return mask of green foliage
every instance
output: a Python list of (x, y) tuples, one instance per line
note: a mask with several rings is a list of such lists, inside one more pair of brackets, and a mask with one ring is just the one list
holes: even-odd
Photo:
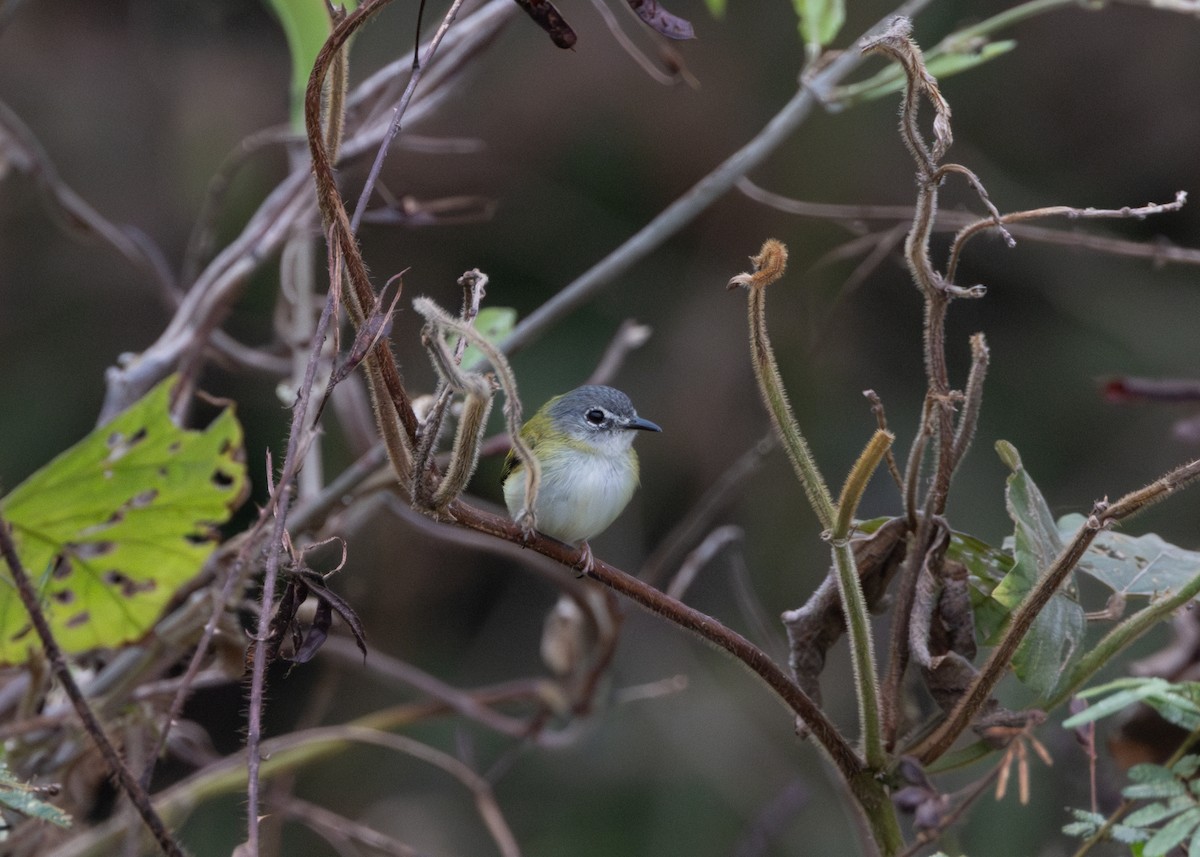
[(793, 5), (799, 20), (798, 24), (801, 37), (811, 57), (817, 55), (821, 49), (831, 43), (845, 22), (845, 7), (844, 0), (793, 0)]
[[(472, 325), (489, 343), (498, 344), (512, 333), (518, 319), (518, 311), (510, 307), (487, 307), (480, 309)], [(465, 367), (485, 366), (487, 361), (482, 351), (474, 345), (468, 345), (463, 355), (461, 365)], [(457, 345), (458, 336), (451, 337), (450, 344), (453, 349)]]
[[(1113, 824), (1106, 832), (1112, 839), (1131, 845), (1131, 853), (1145, 857), (1163, 857), (1186, 843), (1188, 857), (1200, 857), (1200, 784), (1194, 778), (1200, 766), (1200, 756), (1187, 755), (1168, 767), (1152, 764), (1139, 764), (1130, 769), (1129, 778), (1135, 782), (1121, 790), (1126, 800), (1147, 800), (1151, 801), (1128, 815), (1121, 824)], [(1104, 816), (1075, 810), (1077, 821), (1064, 827), (1065, 834), (1092, 838), (1104, 825)]]
[[(326, 0), (266, 0), (269, 6), (279, 20), (285, 34), (292, 63), (292, 76), (290, 88), (291, 113), (292, 127), (298, 132), (304, 131), (304, 115), (303, 100), (309, 77), (317, 55), (331, 31), (331, 18)], [(337, 4), (349, 11), (357, 6), (356, 0), (343, 0)]]
[[(1200, 553), (1183, 549), (1169, 543), (1152, 533), (1136, 536), (1113, 531), (1104, 531), (1099, 534), (1078, 566), (1078, 570), (1094, 578), (1114, 591), (1129, 596), (1156, 597), (1182, 589), (1200, 573)], [(1067, 539), (1086, 521), (1083, 515), (1073, 514), (1062, 517), (1058, 523), (1059, 532)]]
[(705, 0), (706, 5), (711, 15), (715, 18), (723, 18), (727, 7), (727, 0)]
[[(1007, 53), (1015, 48), (1017, 43), (1011, 39), (981, 44), (955, 42), (949, 47), (937, 46), (926, 57), (927, 69), (936, 79), (941, 80), (977, 67)], [(889, 65), (871, 78), (840, 88), (837, 92), (837, 101), (845, 106), (878, 99), (902, 91), (906, 81), (903, 73), (896, 65)], [(943, 45), (950, 43), (948, 38)]]
[(1103, 699), (1071, 717), (1063, 723), (1065, 728), (1073, 728), (1119, 712), (1131, 705), (1141, 703), (1151, 707), (1166, 720), (1188, 731), (1200, 729), (1200, 682), (1173, 683), (1158, 677), (1123, 678), (1081, 692), (1077, 695), (1087, 700), (1103, 695)]
[[(119, 645), (144, 635), (179, 588), (196, 574), (214, 548), (213, 526), (223, 523), (244, 496), (246, 483), (241, 427), (228, 407), (203, 432), (180, 429), (170, 420), (169, 401), (176, 377), (162, 382), (145, 397), (32, 475), (0, 502), (0, 509), (12, 527), (18, 554), (37, 589), (54, 636), (67, 654)], [(0, 663), (22, 663), (37, 640), (7, 568), (0, 576)]]
[[(1096, 835), (1104, 825), (1106, 820), (1102, 814), (1079, 810), (1071, 810), (1076, 821), (1063, 827), (1063, 831), (1066, 835), (1084, 838), (1089, 838)], [(1149, 838), (1149, 834), (1139, 828), (1121, 824), (1115, 824), (1108, 828), (1107, 835), (1116, 841), (1136, 847), (1136, 843), (1143, 843)], [(1140, 853), (1140, 848), (1131, 852), (1135, 854)]]
[[(992, 598), (1008, 610), (1014, 609), (1063, 550), (1064, 543), (1046, 501), (1024, 468), (1016, 448), (1004, 441), (998, 441), (996, 450), (1012, 471), (1007, 481), (1006, 506), (1016, 528), (1012, 542), (1014, 566), (992, 593)], [(1013, 667), (1019, 679), (1043, 698), (1050, 696), (1077, 655), (1086, 627), (1085, 613), (1075, 597), (1073, 581), (1068, 576), (1066, 584), (1055, 593), (1037, 618), (1014, 658)]]
[(65, 828), (71, 827), (72, 821), (71, 817), (60, 809), (42, 800), (38, 789), (20, 781), (14, 776), (4, 761), (0, 759), (0, 805), (27, 817), (34, 818)]

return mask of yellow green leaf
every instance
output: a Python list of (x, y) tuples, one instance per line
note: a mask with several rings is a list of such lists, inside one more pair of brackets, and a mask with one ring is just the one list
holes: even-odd
[[(180, 429), (169, 418), (169, 397), (177, 379), (173, 377), (161, 383), (138, 402), (50, 462), (0, 501), (0, 511), (12, 528), (19, 558), (33, 581), (56, 640), (67, 654), (117, 646), (145, 635), (178, 589), (196, 575), (216, 545), (214, 527), (224, 522), (245, 496), (246, 480), (241, 428), (230, 406), (202, 431)], [(22, 663), (39, 644), (8, 568), (0, 570), (0, 663)]]

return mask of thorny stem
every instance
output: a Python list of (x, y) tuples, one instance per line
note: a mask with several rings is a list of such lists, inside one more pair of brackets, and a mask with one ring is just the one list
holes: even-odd
[[(247, 839), (251, 855), (258, 855), (259, 837), (259, 769), (261, 761), (259, 750), (262, 734), (262, 718), (265, 701), (266, 644), (274, 611), (273, 599), (286, 532), (287, 516), (296, 473), (301, 464), (307, 439), (305, 429), (317, 369), (335, 306), (332, 290), (313, 333), (308, 365), (294, 405), (284, 464), (273, 499), (275, 518), (264, 573), (258, 625), (255, 639), (247, 733)], [(336, 283), (341, 277), (339, 257), (335, 255), (330, 258), (330, 282)]]
[(1013, 656), (1037, 617), (1073, 569), (1099, 532), (1175, 493), (1200, 476), (1200, 458), (1174, 469), (1149, 486), (1130, 493), (1111, 504), (1103, 501), (1096, 504), (1091, 515), (1015, 610), (1003, 637), (992, 651), (979, 673), (942, 724), (918, 745), (913, 754), (927, 765), (941, 756), (971, 722), (1009, 668)]
[(780, 376), (767, 330), (765, 311), (765, 287), (782, 277), (786, 267), (787, 248), (776, 239), (768, 239), (757, 256), (751, 257), (754, 269), (753, 273), (737, 275), (729, 281), (729, 288), (744, 286), (749, 292), (748, 307), (752, 361), (760, 392), (779, 436), (811, 505), (823, 529), (828, 531), (833, 527), (836, 513), (831, 496), (793, 414)]
[(54, 673), (70, 700), (85, 728), (101, 753), (109, 772), (117, 781), (134, 806), (161, 849), (169, 857), (183, 857), (183, 851), (151, 804), (150, 798), (118, 754), (74, 679), (64, 656), (55, 639), (39, 603), (37, 594), (17, 553), (8, 523), (0, 517), (0, 551), (9, 569), (22, 603), (29, 616), (49, 660)]

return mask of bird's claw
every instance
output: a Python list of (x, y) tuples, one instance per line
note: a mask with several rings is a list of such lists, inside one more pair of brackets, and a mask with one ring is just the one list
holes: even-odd
[(595, 561), (590, 546), (586, 540), (580, 544), (580, 559), (578, 563), (572, 566), (578, 571), (577, 577), (581, 578), (590, 575), (594, 568)]

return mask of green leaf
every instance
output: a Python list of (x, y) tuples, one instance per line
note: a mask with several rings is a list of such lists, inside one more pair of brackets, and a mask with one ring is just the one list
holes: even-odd
[[(992, 597), (1010, 611), (1016, 607), (1063, 550), (1064, 544), (1046, 501), (1024, 468), (1016, 449), (1004, 440), (996, 444), (999, 455), (1013, 472), (1007, 480), (1006, 506), (1015, 526), (1013, 541), (1014, 567), (992, 593)], [(1077, 656), (1086, 628), (1084, 611), (1075, 598), (1072, 578), (1068, 576), (1065, 583), (1052, 597), (1036, 619), (1013, 659), (1014, 671), (1023, 683), (1043, 698), (1050, 696)]]
[[(490, 343), (497, 344), (510, 335), (516, 325), (518, 314), (516, 309), (508, 307), (486, 307), (479, 311), (473, 323), (474, 328)], [(463, 367), (475, 367), (485, 365), (485, 359), (483, 353), (473, 345), (468, 345), (464, 353), (461, 363)], [(450, 346), (455, 347), (458, 337), (451, 337)]]
[(727, 4), (726, 0), (705, 0), (707, 8), (713, 17), (719, 19), (724, 17), (726, 10)]
[(1195, 807), (1177, 816), (1154, 834), (1146, 844), (1143, 853), (1146, 857), (1162, 857), (1190, 836), (1200, 824), (1200, 807)]
[[(1114, 691), (1112, 695), (1064, 722), (1064, 728), (1070, 728), (1115, 713), (1130, 705), (1140, 702), (1150, 706), (1168, 721), (1188, 731), (1200, 728), (1200, 683), (1194, 682), (1173, 683), (1158, 677), (1120, 679), (1080, 693), (1080, 697), (1087, 698)], [(1184, 762), (1195, 757), (1185, 757)]]
[[(1082, 558), (1078, 570), (1094, 578), (1114, 591), (1130, 596), (1157, 597), (1180, 589), (1200, 574), (1200, 552), (1185, 550), (1169, 543), (1152, 533), (1136, 536), (1102, 529)], [(1084, 515), (1073, 514), (1061, 517), (1057, 527), (1065, 539), (1072, 536), (1086, 520)]]
[[(169, 399), (176, 377), (160, 384), (138, 402), (36, 472), (0, 501), (0, 510), (12, 526), (19, 557), (37, 589), (56, 640), (67, 654), (119, 645), (145, 635), (174, 593), (197, 573), (214, 548), (214, 526), (225, 522), (244, 496), (246, 483), (241, 427), (228, 407), (203, 431), (180, 430), (169, 418)], [(0, 574), (0, 663), (22, 663), (38, 642), (6, 566)]]
[(819, 53), (820, 48), (825, 47), (833, 41), (845, 21), (845, 7), (844, 0), (793, 0), (793, 5), (799, 20), (799, 30), (803, 43), (813, 56)]
[(1067, 719), (1063, 724), (1064, 728), (1071, 729), (1116, 713), (1155, 694), (1164, 692), (1172, 685), (1164, 679), (1156, 677), (1121, 679), (1080, 692), (1078, 696), (1087, 699), (1113, 691), (1111, 695)]
[(1183, 757), (1173, 765), (1171, 769), (1174, 775), (1184, 779), (1191, 779), (1199, 768), (1200, 770), (1200, 756), (1190, 754)]
[(1140, 763), (1133, 766), (1127, 771), (1126, 776), (1135, 783), (1147, 783), (1166, 782), (1174, 779), (1174, 774), (1166, 767), (1152, 763)]
[(1133, 827), (1149, 827), (1174, 816), (1195, 805), (1189, 797), (1185, 795), (1174, 799), (1167, 803), (1156, 802), (1147, 805), (1133, 812), (1123, 820), (1127, 825)]
[(5, 762), (0, 761), (0, 804), (29, 818), (35, 818), (65, 828), (71, 827), (72, 817), (60, 809), (40, 799), (38, 790), (16, 779)]
[[(308, 82), (316, 57), (332, 30), (330, 15), (325, 0), (266, 0), (269, 6), (279, 20), (284, 32), (292, 62), (291, 97), (291, 113), (293, 129), (300, 133), (304, 131), (304, 97)], [(340, 4), (348, 11), (354, 10), (358, 0), (342, 0)]]
[[(975, 42), (964, 43), (960, 40), (952, 43), (953, 35), (925, 54), (927, 71), (937, 79), (941, 80), (977, 67), (1007, 53), (1017, 46), (1014, 40), (987, 42), (981, 45)], [(893, 63), (870, 78), (839, 88), (834, 97), (838, 104), (844, 106), (878, 99), (902, 91), (907, 81), (902, 70)]]
[(1187, 790), (1182, 783), (1173, 778), (1166, 781), (1138, 783), (1125, 787), (1122, 791), (1123, 796), (1129, 799), (1146, 799), (1175, 798), (1185, 794)]

